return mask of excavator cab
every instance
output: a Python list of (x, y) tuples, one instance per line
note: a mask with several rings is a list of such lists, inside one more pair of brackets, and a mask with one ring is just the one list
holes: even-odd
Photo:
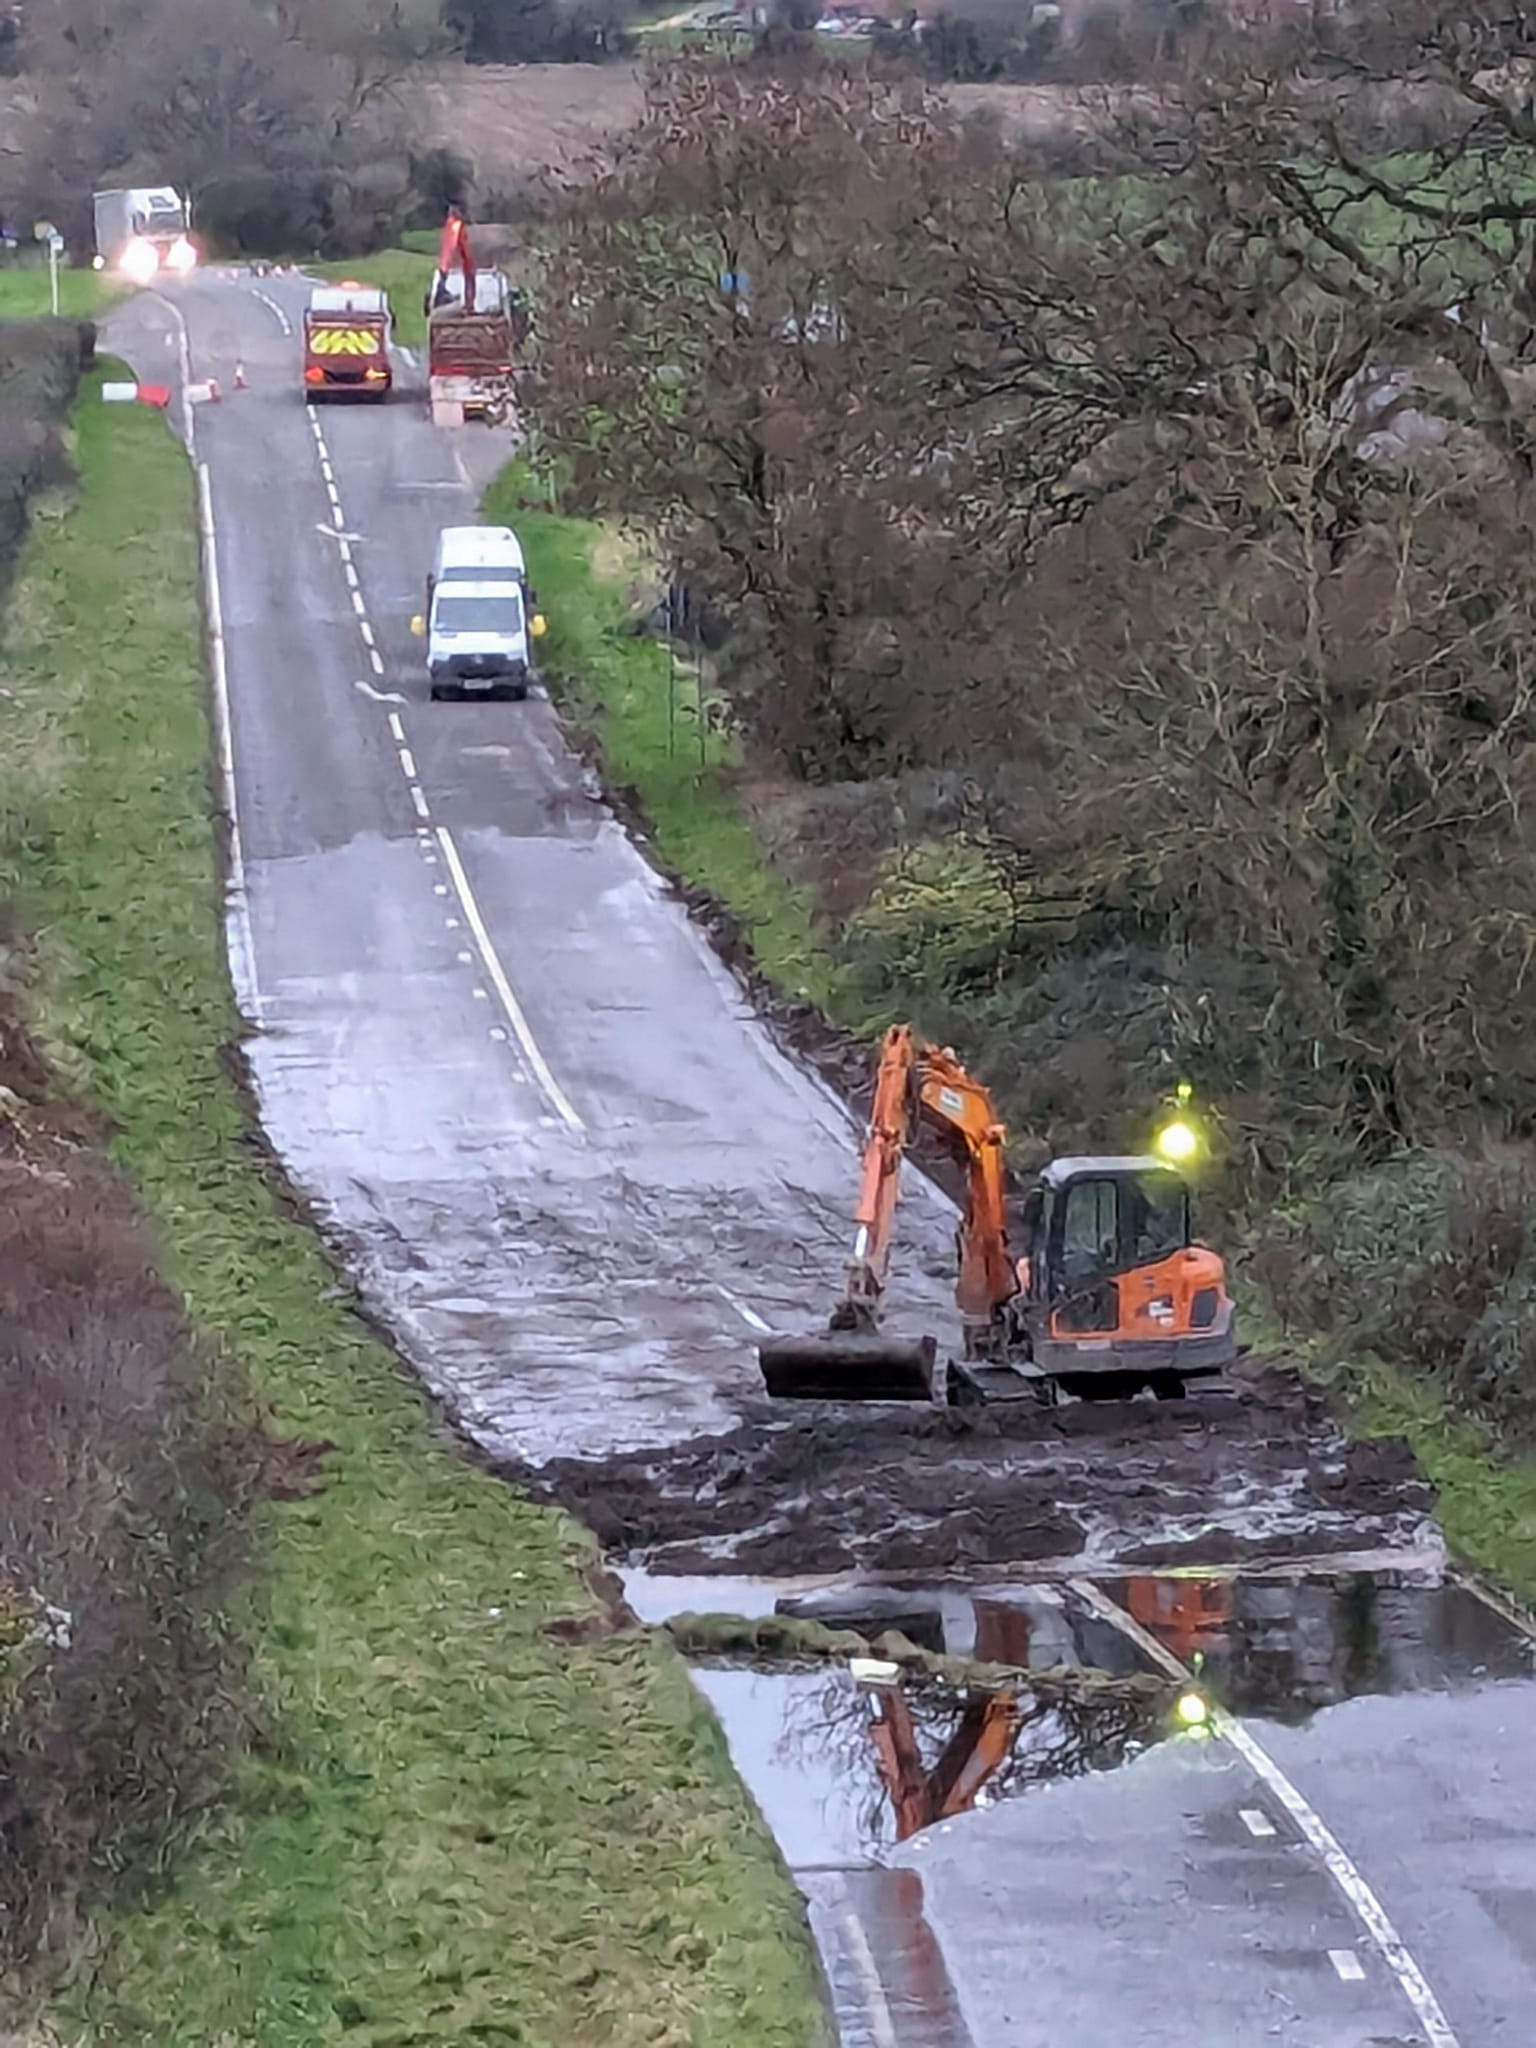
[[(886, 1034), (866, 1142), (846, 1291), (822, 1333), (770, 1337), (758, 1349), (767, 1392), (779, 1398), (850, 1400), (943, 1400), (957, 1405), (996, 1399), (1124, 1398), (1146, 1387), (1165, 1397), (1183, 1394), (1189, 1381), (1217, 1376), (1237, 1355), (1233, 1310), (1220, 1257), (1193, 1239), (1189, 1185), (1179, 1173), (1155, 1156), (1068, 1157), (1047, 1166), (1024, 1201), (1011, 1247), (1003, 1137), (988, 1092), (947, 1049), (916, 1044), (909, 1026), (896, 1025)], [(932, 1129), (966, 1175), (966, 1202), (958, 1239), (957, 1301), (963, 1328), (962, 1355), (940, 1368), (933, 1337), (898, 1337), (881, 1326), (901, 1166), (917, 1121)]]
[(998, 1342), (970, 1346), (971, 1357), (957, 1367), (961, 1395), (1012, 1391), (1019, 1376), (1082, 1396), (1121, 1397), (1147, 1385), (1163, 1395), (1181, 1394), (1189, 1380), (1216, 1375), (1235, 1357), (1234, 1315), (1221, 1259), (1193, 1238), (1190, 1189), (1184, 1177), (1155, 1156), (1067, 1157), (1048, 1166), (1024, 1202), (1021, 1218), (1020, 1290)]

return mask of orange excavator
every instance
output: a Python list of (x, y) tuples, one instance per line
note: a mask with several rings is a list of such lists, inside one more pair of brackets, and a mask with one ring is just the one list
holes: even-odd
[[(1163, 1399), (1181, 1397), (1192, 1383), (1218, 1379), (1237, 1354), (1234, 1311), (1220, 1257), (1193, 1239), (1189, 1187), (1183, 1176), (1156, 1156), (1071, 1157), (1051, 1163), (1027, 1194), (1022, 1211), (1022, 1257), (1009, 1247), (1005, 1134), (987, 1091), (948, 1050), (916, 1042), (910, 1026), (896, 1025), (885, 1034), (863, 1160), (854, 1243), (845, 1292), (824, 1332), (765, 1338), (758, 1355), (767, 1392), (780, 1399), (927, 1400), (965, 1404), (1001, 1399), (1125, 1399), (1147, 1386)], [(962, 1355), (940, 1366), (934, 1337), (896, 1337), (881, 1327), (903, 1160), (919, 1120), (935, 1131), (965, 1173), (966, 1197), (959, 1233), (956, 1299), (963, 1325)]]

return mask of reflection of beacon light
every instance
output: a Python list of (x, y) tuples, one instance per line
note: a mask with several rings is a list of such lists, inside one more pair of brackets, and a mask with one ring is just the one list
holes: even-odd
[(1210, 1711), (1208, 1703), (1200, 1693), (1193, 1689), (1188, 1689), (1179, 1696), (1175, 1704), (1175, 1715), (1181, 1726), (1190, 1730), (1204, 1729), (1209, 1725)]
[(178, 274), (185, 276), (196, 266), (197, 254), (195, 247), (185, 236), (181, 236), (171, 247), (167, 256), (168, 266)]

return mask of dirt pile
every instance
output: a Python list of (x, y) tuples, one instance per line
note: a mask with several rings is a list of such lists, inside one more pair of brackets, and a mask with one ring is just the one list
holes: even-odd
[(1348, 1443), (1316, 1395), (1288, 1373), (1259, 1366), (1247, 1370), (1233, 1402), (999, 1407), (979, 1415), (922, 1407), (761, 1406), (741, 1428), (672, 1449), (508, 1471), (537, 1498), (562, 1505), (586, 1523), (615, 1558), (671, 1573), (773, 1575), (877, 1568), (889, 1574), (1080, 1558), (1087, 1565), (1299, 1556), (1428, 1540), (1432, 1494), (1403, 1443)]

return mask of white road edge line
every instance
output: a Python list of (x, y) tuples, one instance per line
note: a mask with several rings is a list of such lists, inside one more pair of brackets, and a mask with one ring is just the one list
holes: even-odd
[(413, 804), (419, 817), (426, 819), (430, 817), (430, 811), (426, 796), (418, 784), (413, 783), (410, 787), (410, 792)]
[[(1458, 2038), (1416, 1961), (1411, 1955), (1381, 1903), (1336, 1838), (1293, 1783), (1243, 1724), (1215, 1707), (1210, 1715), (1213, 1732), (1231, 1745), (1291, 1817), (1330, 1875), (1397, 1981), (1425, 2031), (1426, 2048), (1462, 2048)], [(1068, 1583), (1075, 1595), (1139, 1646), (1163, 1671), (1188, 1682), (1193, 1674), (1159, 1641), (1089, 1580), (1076, 1578)]]
[(260, 1019), (262, 1003), (256, 972), (254, 941), (248, 903), (233, 754), (232, 731), (216, 539), (208, 464), (197, 464), (199, 516), (213, 701), (215, 742), (221, 796), (228, 824), (229, 871), (226, 882), (226, 919), (231, 974), (238, 1007), (249, 1017)]
[(876, 2048), (899, 2048), (899, 2042), (888, 2000), (863, 1925), (851, 1903), (845, 1903), (840, 1914), (853, 1960), (863, 1983), (867, 2017)]
[(195, 411), (188, 392), (191, 382), (191, 367), (189, 333), (185, 316), (177, 305), (158, 292), (150, 293), (169, 315), (176, 329), (178, 350), (178, 364), (181, 383), (181, 402), (184, 438), (189, 452), (196, 460)]
[(489, 935), (450, 832), (445, 826), (438, 826), (435, 832), (459, 901), (490, 980), (534, 1077), (563, 1122), (573, 1131), (582, 1131), (585, 1125), (546, 1062), (508, 980)]

